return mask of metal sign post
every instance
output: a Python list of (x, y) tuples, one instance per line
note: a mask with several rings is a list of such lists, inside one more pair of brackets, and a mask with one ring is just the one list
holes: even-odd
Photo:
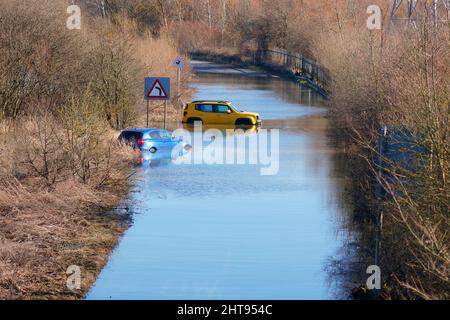
[(174, 98), (178, 99), (181, 95), (181, 71), (184, 67), (184, 63), (182, 58), (180, 56), (176, 58), (172, 66), (176, 68), (177, 68), (177, 88), (176, 97)]
[(176, 97), (179, 98), (180, 96), (180, 90), (181, 74), (181, 69), (179, 68), (177, 68), (177, 93)]
[(147, 105), (146, 112), (147, 110), (146, 125), (147, 129), (149, 126), (149, 102), (147, 99)]
[(167, 129), (167, 115), (168, 103), (169, 102), (165, 101), (164, 112), (164, 129)]

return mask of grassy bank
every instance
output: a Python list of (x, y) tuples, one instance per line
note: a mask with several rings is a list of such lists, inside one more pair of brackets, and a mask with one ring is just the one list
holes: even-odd
[[(8, 179), (8, 182), (3, 182), (0, 194), (0, 228), (2, 235), (0, 241), (0, 298), (5, 299), (78, 299), (84, 296), (105, 264), (120, 235), (127, 228), (130, 217), (109, 211), (121, 202), (126, 191), (110, 188), (100, 190), (71, 181), (58, 183), (53, 190), (37, 190), (23, 182)], [(81, 273), (81, 288), (72, 290), (67, 287), (68, 274), (66, 272), (71, 265), (79, 266)]]
[[(112, 209), (125, 203), (132, 182), (133, 165), (137, 156), (134, 150), (117, 143), (117, 136), (122, 128), (144, 125), (145, 104), (142, 100), (143, 78), (150, 75), (176, 77), (176, 70), (171, 65), (179, 50), (163, 35), (155, 35), (145, 28), (141, 28), (135, 19), (121, 15), (103, 17), (83, 11), (81, 30), (69, 30), (66, 26), (68, 2), (40, 0), (31, 4), (13, 0), (5, 0), (0, 5), (0, 88), (0, 299), (81, 299), (90, 288), (131, 219), (128, 213)], [(190, 71), (188, 66), (183, 72), (182, 95), (171, 109), (170, 118), (179, 117), (180, 107), (190, 76)], [(71, 265), (80, 268), (81, 289), (69, 289), (67, 282), (72, 274), (65, 273)], [(163, 112), (159, 109), (151, 117), (151, 121), (157, 124)]]

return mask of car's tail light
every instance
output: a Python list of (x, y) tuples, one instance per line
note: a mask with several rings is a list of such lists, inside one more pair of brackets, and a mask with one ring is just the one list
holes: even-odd
[(184, 113), (184, 116), (187, 116), (187, 111), (184, 111), (183, 115)]
[(145, 140), (142, 138), (141, 138), (137, 140), (137, 144), (140, 148), (141, 147), (145, 144)]

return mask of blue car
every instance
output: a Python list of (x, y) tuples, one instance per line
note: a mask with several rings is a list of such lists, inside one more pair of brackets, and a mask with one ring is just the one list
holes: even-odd
[(173, 138), (170, 132), (166, 130), (162, 129), (154, 128), (136, 128), (134, 129), (129, 129), (122, 131), (119, 137), (119, 141), (129, 144), (135, 148), (145, 152), (149, 152), (153, 154), (168, 154), (170, 155), (174, 147), (178, 146), (179, 144), (183, 144), (183, 139)]

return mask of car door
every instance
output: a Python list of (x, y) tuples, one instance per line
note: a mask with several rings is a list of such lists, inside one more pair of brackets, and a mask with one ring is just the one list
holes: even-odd
[(150, 145), (154, 147), (160, 152), (165, 151), (171, 149), (172, 145), (172, 141), (171, 139), (164, 130), (153, 130), (148, 133), (149, 142), (149, 146)]
[(214, 106), (214, 111), (216, 115), (218, 125), (219, 124), (234, 124), (234, 118), (232, 114), (232, 110), (226, 105), (219, 104)]
[(215, 123), (213, 108), (213, 105), (209, 104), (201, 104), (196, 106), (196, 109), (199, 113), (201, 119), (205, 124), (210, 123)]

